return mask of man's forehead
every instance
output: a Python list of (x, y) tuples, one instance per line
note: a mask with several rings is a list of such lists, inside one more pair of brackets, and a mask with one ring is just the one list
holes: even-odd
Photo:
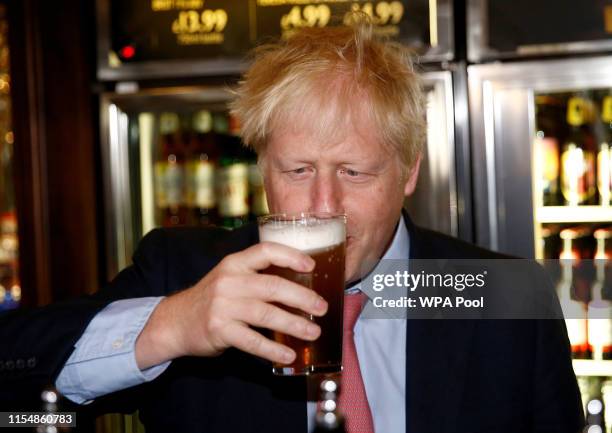
[(378, 142), (381, 135), (378, 126), (374, 121), (368, 108), (368, 100), (363, 97), (356, 97), (351, 101), (338, 101), (338, 98), (330, 97), (325, 105), (311, 104), (306, 101), (293, 107), (288, 107), (271, 125), (271, 139), (285, 139), (291, 137), (300, 137), (311, 142), (316, 142), (322, 145), (335, 146), (348, 140), (373, 141)]
[[(350, 145), (357, 147), (366, 144), (372, 147), (379, 145), (378, 135), (374, 129), (348, 125), (342, 125), (326, 134), (315, 126), (311, 127), (307, 126), (303, 127), (299, 127), (294, 124), (287, 127), (271, 130), (269, 143), (298, 150), (306, 150), (310, 147), (314, 147), (324, 149), (328, 149)], [(291, 146), (294, 142), (298, 146)]]
[(361, 126), (339, 127), (331, 135), (323, 134), (315, 128), (311, 129), (288, 126), (288, 127), (271, 131), (267, 152), (271, 152), (281, 157), (296, 157), (322, 154), (344, 154), (347, 158), (353, 155), (387, 153), (387, 149), (381, 142), (377, 133), (372, 129)]

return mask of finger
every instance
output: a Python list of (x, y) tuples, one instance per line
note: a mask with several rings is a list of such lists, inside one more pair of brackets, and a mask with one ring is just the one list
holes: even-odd
[(225, 340), (227, 344), (243, 351), (271, 361), (288, 364), (294, 360), (296, 355), (292, 349), (271, 340), (245, 325), (241, 325), (234, 323), (227, 326)]
[(314, 268), (314, 260), (306, 254), (294, 248), (272, 242), (261, 242), (237, 254), (238, 258), (237, 265), (250, 270), (263, 270), (272, 265), (281, 267), (290, 268), (298, 272), (311, 272)]
[(310, 320), (298, 314), (293, 314), (272, 304), (261, 302), (254, 302), (243, 302), (236, 306), (235, 312), (236, 316), (249, 325), (268, 329), (298, 338), (309, 341), (315, 340), (320, 336), (321, 330), (319, 326)]
[(312, 290), (306, 287), (275, 275), (256, 274), (245, 276), (237, 276), (236, 279), (235, 287), (240, 287), (244, 296), (259, 299), (266, 302), (274, 302), (282, 304), (289, 307), (297, 308), (308, 314), (319, 316), (324, 315), (327, 311), (328, 305), (324, 298)]

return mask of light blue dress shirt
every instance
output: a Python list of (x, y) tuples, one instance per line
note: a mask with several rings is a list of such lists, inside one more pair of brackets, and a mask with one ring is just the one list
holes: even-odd
[(140, 384), (155, 379), (170, 365), (170, 361), (141, 371), (137, 365), (135, 357), (135, 342), (151, 314), (163, 297), (146, 297), (121, 300), (111, 303), (94, 317), (77, 343), (73, 352), (56, 380), (56, 387), (59, 392), (76, 403), (86, 404), (103, 395)]
[[(143, 371), (138, 369), (135, 358), (135, 342), (154, 309), (163, 297), (151, 297), (121, 300), (111, 303), (97, 314), (89, 324), (84, 333), (75, 345), (75, 349), (56, 380), (56, 389), (75, 403), (86, 404), (103, 395), (150, 381), (159, 376), (169, 366), (170, 361)], [(355, 324), (354, 339), (367, 397), (372, 411), (374, 425), (376, 433), (401, 433), (406, 431), (405, 395), (406, 371), (406, 319), (370, 319), (360, 316)], [(408, 260), (409, 256), (409, 235), (402, 218), (396, 229), (392, 242), (382, 259)], [(313, 432), (315, 424), (316, 402), (310, 400), (307, 404), (308, 422), (308, 431)], [(348, 294), (357, 292), (361, 288), (357, 284), (347, 289)]]

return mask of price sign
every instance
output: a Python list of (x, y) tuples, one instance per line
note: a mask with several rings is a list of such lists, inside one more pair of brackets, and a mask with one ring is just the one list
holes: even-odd
[(224, 39), (224, 31), (227, 25), (228, 19), (228, 13), (223, 9), (206, 9), (201, 12), (197, 10), (189, 10), (179, 12), (178, 17), (172, 22), (172, 32), (177, 35), (177, 43), (182, 44), (188, 44), (193, 43), (206, 45), (207, 44), (221, 44)]
[(200, 59), (219, 57), (240, 57), (252, 46), (249, 36), (249, 13), (243, 0), (112, 0), (111, 5), (111, 47), (117, 64), (122, 63), (172, 59)]
[(359, 11), (371, 17), (376, 33), (409, 45), (417, 51), (423, 53), (436, 44), (432, 36), (435, 31), (430, 29), (430, 23), (435, 22), (435, 9), (430, 11), (429, 6), (439, 1), (425, 0), (372, 0), (368, 1), (352, 0), (99, 0), (108, 5), (109, 31), (110, 35), (108, 59), (109, 68), (119, 68), (123, 65), (172, 60), (201, 62), (212, 59), (242, 59), (252, 47), (264, 41), (288, 38), (297, 31), (304, 28), (335, 26), (346, 24), (353, 18), (352, 12)]
[[(375, 25), (380, 26), (395, 25), (399, 24), (403, 17), (405, 10), (404, 6), (401, 1), (390, 1), (392, 2), (382, 1), (377, 3), (367, 2), (362, 4), (354, 3), (351, 6), (351, 11), (359, 11), (368, 15), (373, 21)], [(345, 17), (345, 22), (349, 16), (348, 13)]]
[(320, 0), (256, 0), (256, 34), (258, 40), (274, 37), (289, 38), (296, 30), (306, 27), (321, 27), (348, 24), (352, 17), (351, 13), (357, 11), (361, 12), (370, 16), (375, 26), (375, 33), (407, 43), (416, 48), (430, 46), (429, 7), (429, 0), (394, 0), (374, 1), (332, 0), (328, 1)]
[(293, 6), (289, 12), (281, 17), (280, 26), (283, 31), (287, 31), (298, 28), (307, 27), (324, 27), (329, 23), (331, 16), (331, 11), (328, 5), (308, 5), (303, 7), (299, 6)]

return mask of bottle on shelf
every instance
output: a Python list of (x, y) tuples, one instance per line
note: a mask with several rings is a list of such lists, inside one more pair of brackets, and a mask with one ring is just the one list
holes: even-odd
[(561, 251), (560, 226), (556, 224), (546, 224), (541, 227), (540, 232), (540, 236), (537, 247), (536, 256), (552, 281), (559, 281), (560, 273), (559, 258)]
[(610, 286), (610, 281), (607, 277), (608, 269), (612, 255), (611, 243), (612, 239), (612, 229), (608, 228), (602, 228), (595, 230), (594, 234), (597, 244), (594, 260), (595, 272), (595, 277), (591, 292), (592, 296), (591, 300), (588, 305), (588, 338), (594, 360), (612, 359), (612, 302), (606, 299), (604, 293), (605, 289)]
[(344, 419), (338, 408), (339, 385), (337, 380), (333, 378), (326, 378), (321, 382), (320, 389), (320, 397), (317, 406), (316, 421), (314, 433), (346, 433)]
[(176, 226), (185, 224), (187, 215), (184, 197), (184, 184), (185, 180), (184, 165), (184, 150), (183, 135), (180, 130), (180, 119), (177, 113), (164, 112), (160, 116), (160, 149), (159, 156), (155, 165), (155, 189), (156, 203), (161, 215), (159, 219), (162, 226)]
[(579, 389), (583, 411), (585, 409), (590, 396), (594, 378), (590, 376), (578, 376), (576, 377)]
[(542, 204), (545, 206), (560, 205), (559, 188), (559, 161), (558, 122), (559, 124), (558, 113), (559, 103), (558, 99), (548, 95), (540, 95), (536, 97), (536, 131), (534, 143), (534, 163), (536, 170), (536, 174), (537, 190), (542, 194)]
[(201, 110), (194, 113), (192, 120), (192, 127), (193, 133), (190, 138), (190, 145), (189, 160), (187, 166), (187, 202), (190, 214), (190, 221), (191, 225), (208, 226), (217, 224), (217, 208), (216, 203), (215, 180), (218, 159), (214, 134), (212, 130), (212, 116), (209, 110)]
[(597, 158), (597, 184), (599, 192), (601, 205), (606, 206), (611, 205), (612, 195), (612, 95), (608, 95), (603, 98), (601, 111), (602, 129), (602, 135), (600, 140)]
[(560, 226), (556, 224), (546, 224), (541, 229), (541, 236), (540, 243), (541, 241), (542, 258), (546, 260), (556, 259), (559, 257), (561, 250), (561, 240), (559, 236), (560, 232)]
[(217, 178), (218, 206), (220, 225), (229, 229), (237, 228), (248, 222), (249, 215), (248, 196), (248, 164), (245, 158), (241, 140), (239, 134), (239, 126), (236, 118), (232, 116), (228, 118), (225, 113), (217, 113), (213, 117), (214, 130), (221, 138), (222, 147)]
[(581, 205), (591, 205), (596, 203), (595, 154), (595, 141), (589, 125), (593, 115), (593, 103), (582, 94), (569, 98), (567, 105), (567, 122), (570, 128), (569, 134), (562, 147), (561, 160), (561, 189), (566, 205), (572, 206)]
[(564, 315), (573, 358), (578, 359), (587, 359), (591, 357), (588, 341), (587, 326), (587, 313), (586, 304), (582, 301), (576, 299), (576, 291), (581, 283), (576, 277), (574, 269), (581, 258), (577, 246), (582, 238), (590, 234), (586, 227), (577, 227), (562, 229), (560, 234), (563, 244), (563, 248), (560, 255), (561, 277), (557, 285), (557, 291)]

